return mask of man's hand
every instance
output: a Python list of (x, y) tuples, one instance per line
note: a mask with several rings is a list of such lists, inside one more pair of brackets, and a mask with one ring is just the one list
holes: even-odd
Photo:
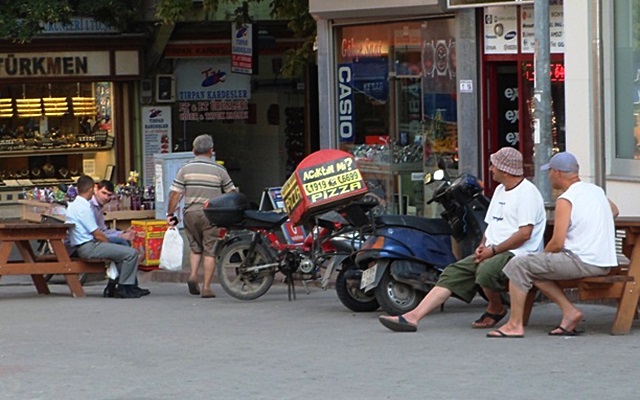
[(119, 237), (131, 242), (135, 239), (136, 233), (133, 229), (130, 228), (120, 234)]
[(487, 259), (492, 257), (494, 254), (493, 248), (491, 247), (487, 247), (482, 244), (476, 248), (474, 255), (474, 260), (477, 264)]
[(167, 222), (169, 226), (173, 226), (177, 225), (179, 221), (177, 217), (172, 215), (167, 217)]

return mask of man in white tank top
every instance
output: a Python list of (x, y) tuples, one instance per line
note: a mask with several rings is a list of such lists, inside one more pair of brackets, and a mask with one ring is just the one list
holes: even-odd
[(544, 253), (516, 256), (508, 262), (503, 271), (510, 280), (511, 312), (509, 321), (499, 329), (488, 333), (486, 337), (501, 338), (513, 338), (524, 337), (523, 314), (527, 293), (534, 285), (561, 308), (563, 316), (559, 325), (548, 333), (553, 336), (575, 336), (579, 332), (575, 330), (582, 317), (582, 312), (573, 305), (555, 281), (561, 280), (578, 279), (583, 277), (606, 275), (613, 266), (617, 265), (614, 218), (618, 215), (618, 209), (606, 196), (603, 190), (598, 186), (580, 181), (578, 163), (574, 155), (564, 151), (553, 156), (548, 164), (542, 166), (540, 170), (548, 170), (552, 188), (563, 191), (556, 201), (554, 229), (552, 237), (545, 247)]

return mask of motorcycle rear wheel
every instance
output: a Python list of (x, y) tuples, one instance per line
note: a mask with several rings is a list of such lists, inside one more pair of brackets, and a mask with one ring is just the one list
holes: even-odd
[(357, 287), (351, 286), (345, 277), (345, 273), (350, 269), (344, 267), (339, 273), (336, 279), (335, 286), (337, 295), (342, 304), (354, 312), (372, 312), (377, 310), (380, 306), (374, 294), (368, 295)]
[(394, 316), (401, 315), (414, 309), (419, 304), (426, 294), (426, 293), (419, 291), (404, 283), (396, 281), (387, 269), (381, 279), (379, 284), (375, 289), (376, 298), (382, 309), (387, 313)]
[[(242, 262), (246, 259), (252, 242), (246, 238), (227, 245), (220, 251), (217, 266), (217, 276), (220, 283), (224, 290), (231, 296), (241, 300), (253, 300), (259, 298), (267, 292), (273, 283), (275, 274), (275, 268), (270, 268), (258, 271), (250, 272), (243, 272), (241, 266)], [(255, 249), (255, 257), (251, 266), (256, 266), (270, 262), (270, 258), (266, 249), (258, 245)]]

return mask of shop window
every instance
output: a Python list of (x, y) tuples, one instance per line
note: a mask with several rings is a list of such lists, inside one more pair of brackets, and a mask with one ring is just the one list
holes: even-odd
[(354, 154), (371, 190), (386, 203), (386, 212), (424, 215), (425, 197), (422, 175), (436, 168), (439, 160), (444, 160), (455, 176), (457, 165), (457, 121), (455, 24), (452, 18), (419, 21), (345, 26), (336, 29), (336, 125), (339, 148)]
[(640, 2), (635, 0), (619, 0), (614, 3), (615, 27), (615, 87), (615, 154), (614, 173), (621, 175), (640, 175), (640, 165), (634, 162), (630, 163), (623, 160), (640, 160)]

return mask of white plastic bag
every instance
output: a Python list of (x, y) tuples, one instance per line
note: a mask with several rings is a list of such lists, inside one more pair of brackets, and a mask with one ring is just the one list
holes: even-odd
[(106, 274), (108, 278), (112, 280), (116, 280), (118, 278), (119, 274), (119, 272), (115, 263), (116, 262), (111, 262), (109, 265), (109, 266), (106, 271)]
[(170, 271), (179, 271), (182, 269), (183, 249), (183, 240), (177, 228), (171, 226), (165, 233), (162, 246), (160, 258), (160, 263), (159, 268)]

